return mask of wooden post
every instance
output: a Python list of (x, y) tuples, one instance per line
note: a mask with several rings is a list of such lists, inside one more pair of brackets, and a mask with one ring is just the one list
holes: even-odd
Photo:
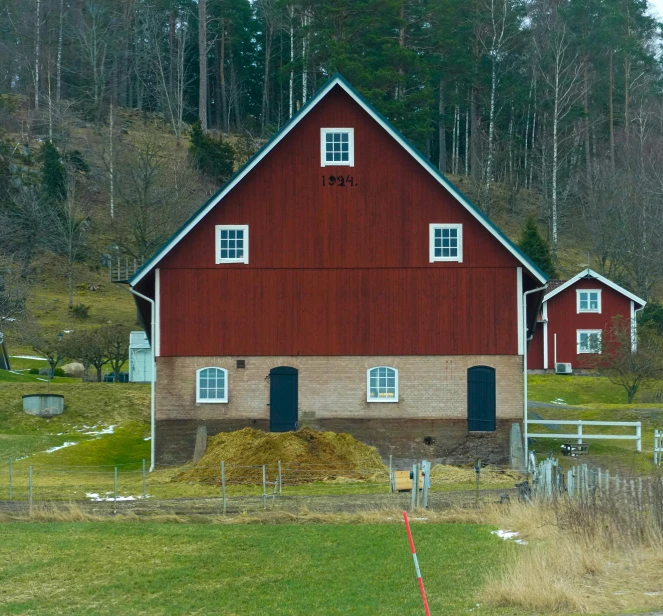
[(143, 500), (146, 500), (147, 496), (146, 489), (146, 461), (144, 458), (142, 461), (142, 476), (143, 496)]
[(118, 468), (114, 466), (114, 504), (113, 513), (116, 514), (117, 495), (118, 477)]
[(29, 465), (29, 487), (28, 485), (29, 493), (29, 515), (32, 516), (33, 510), (33, 467)]
[(13, 461), (11, 457), (9, 460), (9, 498), (10, 502), (12, 500), (13, 492)]
[(221, 460), (221, 472), (222, 494), (222, 498), (223, 514), (226, 515), (226, 490), (225, 467), (225, 462)]
[(278, 475), (279, 493), (280, 497), (282, 494), (282, 464), (280, 459), (278, 462)]
[(583, 440), (582, 437), (583, 433), (582, 428), (582, 423), (581, 420), (578, 424), (577, 431), (577, 435), (578, 437), (577, 442), (578, 444), (582, 444)]
[(393, 492), (393, 457), (391, 453), (389, 456), (389, 493)]
[(636, 427), (636, 451), (641, 453), (642, 449), (642, 431), (641, 422), (638, 422), (638, 423)]
[(417, 503), (418, 483), (418, 465), (414, 464), (412, 468), (412, 481), (411, 504), (411, 510), (414, 511), (416, 507)]
[(263, 495), (263, 506), (265, 510), (266, 508), (267, 497), (266, 488), (266, 466), (262, 464), (262, 473)]

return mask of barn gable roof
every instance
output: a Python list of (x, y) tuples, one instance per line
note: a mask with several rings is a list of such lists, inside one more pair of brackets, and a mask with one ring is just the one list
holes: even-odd
[(543, 302), (546, 302), (553, 297), (561, 293), (572, 286), (578, 281), (584, 278), (591, 278), (596, 279), (614, 290), (624, 295), (633, 301), (644, 307), (647, 302), (624, 288), (589, 268), (586, 268), (572, 278), (566, 281), (544, 296)]
[(339, 86), (353, 99), (412, 156), (469, 212), (511, 253), (538, 282), (545, 283), (548, 279), (544, 272), (535, 265), (496, 225), (455, 186), (355, 89), (341, 76), (341, 75), (336, 74), (327, 81), (313, 97), (243, 166), (230, 178), (228, 182), (207, 201), (130, 279), (129, 284), (133, 286), (140, 282), (170, 251), (195, 226), (289, 133), (334, 87)]

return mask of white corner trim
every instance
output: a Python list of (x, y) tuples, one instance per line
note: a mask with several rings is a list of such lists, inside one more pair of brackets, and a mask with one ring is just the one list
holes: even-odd
[(631, 300), (630, 305), (631, 320), (631, 324), (632, 334), (631, 333), (632, 340), (631, 349), (634, 354), (637, 350), (637, 322), (635, 310), (635, 304), (633, 300)]
[(154, 336), (155, 340), (153, 341), (154, 345), (155, 356), (160, 357), (160, 303), (161, 305), (160, 296), (160, 268), (156, 268), (155, 273), (155, 321)]
[(643, 307), (645, 306), (647, 302), (613, 282), (589, 268), (587, 268), (546, 295), (544, 297), (543, 301), (546, 301), (562, 292), (574, 284), (582, 278), (590, 277), (598, 280), (607, 286), (631, 299)]
[[(228, 373), (227, 369), (216, 366), (206, 366), (197, 370), (196, 371), (196, 404), (228, 403), (228, 392), (229, 388)], [(216, 399), (200, 399), (200, 375), (202, 371), (207, 369), (221, 370), (224, 374), (224, 397)]]
[(154, 258), (154, 262), (139, 274), (131, 286), (138, 284), (173, 248), (194, 227), (240, 182), (254, 169), (335, 86), (339, 86), (393, 138), (440, 184), (497, 240), (519, 261), (538, 282), (545, 283), (546, 278), (533, 269), (525, 257), (495, 228), (477, 211), (455, 186), (426, 163), (408, 142), (393, 130), (380, 116), (337, 77), (329, 81), (294, 119), (248, 164), (179, 231)]
[[(429, 226), (429, 257), (430, 263), (439, 262), (454, 262), (463, 263), (463, 225), (454, 223), (453, 224), (441, 223), (431, 223)], [(436, 229), (457, 229), (457, 256), (453, 257), (439, 257), (435, 256), (434, 233)]]
[(523, 294), (523, 276), (522, 267), (516, 267), (516, 278), (517, 290), (516, 294), (517, 298), (517, 333), (518, 355), (524, 355), (525, 349), (525, 331), (524, 333), (525, 323), (524, 307), (525, 297)]
[[(372, 403), (395, 403), (399, 401), (399, 373), (398, 369), (388, 366), (374, 366), (367, 369), (366, 373), (367, 383), (367, 388), (366, 392), (367, 402)], [(370, 375), (371, 371), (377, 368), (388, 368), (395, 372), (395, 398), (370, 398)]]
[[(597, 314), (601, 314), (602, 310), (602, 296), (601, 289), (584, 289), (576, 289), (576, 308), (577, 314), (592, 313)], [(580, 293), (597, 293), (598, 298), (597, 300), (598, 304), (598, 308), (595, 310), (590, 309), (582, 310), (580, 306)], [(588, 296), (588, 302), (590, 301)]]
[[(354, 167), (354, 128), (339, 128), (327, 127), (320, 129), (321, 166), (321, 167), (344, 166)], [(326, 161), (326, 133), (346, 133), (349, 135), (348, 140), (348, 161), (336, 161), (330, 162)]]
[[(215, 225), (215, 264), (234, 263), (238, 263), (249, 264), (249, 225)], [(239, 258), (228, 258), (222, 259), (220, 255), (220, 244), (221, 240), (220, 236), (222, 230), (240, 230), (244, 231), (244, 240), (243, 257)]]
[(547, 303), (544, 301), (542, 310), (543, 326), (543, 369), (547, 370), (549, 365), (548, 356), (549, 352), (548, 345), (548, 316)]

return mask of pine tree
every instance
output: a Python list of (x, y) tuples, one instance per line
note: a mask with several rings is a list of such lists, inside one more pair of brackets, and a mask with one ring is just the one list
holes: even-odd
[(522, 231), (518, 246), (550, 279), (557, 276), (552, 259), (549, 245), (540, 234), (533, 216), (529, 216)]
[(63, 202), (66, 198), (67, 194), (66, 185), (66, 172), (61, 160), (59, 152), (51, 142), (46, 142), (42, 148), (41, 152), (42, 170), (42, 184), (47, 197), (56, 202)]

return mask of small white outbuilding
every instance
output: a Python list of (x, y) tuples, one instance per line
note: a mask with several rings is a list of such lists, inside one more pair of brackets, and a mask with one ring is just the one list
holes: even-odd
[(134, 331), (130, 333), (129, 360), (129, 382), (150, 382), (153, 368), (152, 363), (151, 349), (147, 334), (143, 331)]

